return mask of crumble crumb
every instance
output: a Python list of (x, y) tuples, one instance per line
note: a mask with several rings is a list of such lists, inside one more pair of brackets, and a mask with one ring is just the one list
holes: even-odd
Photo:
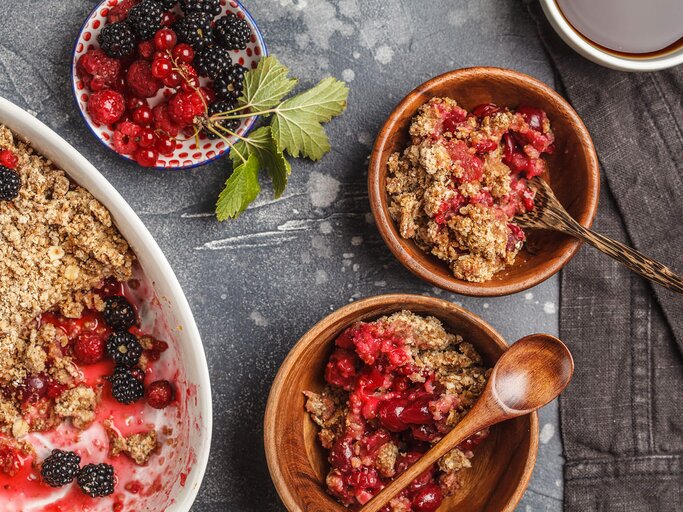
[(61, 418), (65, 419), (69, 418), (74, 426), (79, 429), (86, 429), (94, 420), (96, 415), (95, 410), (100, 398), (99, 393), (84, 384), (63, 392), (56, 401), (54, 408), (55, 413)]
[(114, 425), (112, 419), (107, 419), (103, 424), (110, 441), (110, 455), (114, 457), (122, 453), (127, 454), (137, 465), (145, 465), (149, 460), (152, 454), (156, 452), (160, 446), (157, 437), (157, 433), (153, 428), (146, 432), (133, 434), (125, 437), (121, 435)]
[(0, 254), (0, 334), (18, 335), (38, 314), (63, 304), (68, 317), (80, 313), (74, 306), (83, 303), (73, 295), (98, 287), (104, 278), (113, 276), (118, 280), (127, 280), (131, 274), (133, 256), (127, 243), (114, 227), (109, 212), (89, 192), (70, 181), (63, 171), (58, 169), (47, 159), (38, 154), (27, 144), (16, 139), (8, 128), (0, 125), (0, 150), (9, 149), (18, 157), (17, 171), (22, 181), (21, 191), (15, 200), (0, 202)]

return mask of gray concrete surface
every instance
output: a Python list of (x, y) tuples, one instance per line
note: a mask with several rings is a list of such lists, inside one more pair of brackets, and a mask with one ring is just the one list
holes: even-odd
[[(347, 81), (351, 88), (348, 113), (327, 126), (334, 150), (319, 163), (295, 162), (289, 187), (281, 200), (273, 201), (269, 184), (256, 204), (237, 221), (220, 224), (211, 216), (216, 197), (231, 168), (227, 159), (193, 171), (170, 172), (146, 171), (120, 160), (92, 137), (75, 109), (69, 83), (71, 51), (81, 23), (96, 2), (86, 0), (2, 0), (0, 8), (0, 94), (33, 113), (73, 144), (111, 181), (147, 225), (169, 259), (187, 295), (203, 337), (211, 371), (215, 417), (212, 454), (207, 474), (193, 511), (283, 511), (269, 477), (263, 453), (261, 424), (267, 393), (278, 366), (299, 336), (328, 312), (355, 299), (388, 292), (410, 292), (440, 296), (460, 303), (486, 319), (510, 341), (534, 331), (557, 332), (558, 279), (553, 279), (525, 293), (498, 299), (474, 299), (441, 292), (418, 280), (397, 263), (385, 247), (371, 220), (366, 190), (366, 164), (373, 138), (390, 109), (414, 86), (446, 70), (473, 65), (492, 65), (518, 69), (552, 84), (553, 75), (521, 2), (514, 0), (250, 0), (246, 4), (264, 32), (270, 50), (288, 64), (306, 86), (329, 74)], [(532, 482), (518, 510), (525, 511), (560, 511), (562, 492), (562, 462), (556, 403), (542, 411), (540, 451)]]

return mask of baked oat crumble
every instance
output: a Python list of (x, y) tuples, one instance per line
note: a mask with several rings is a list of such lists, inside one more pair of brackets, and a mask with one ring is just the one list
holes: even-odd
[(514, 216), (533, 209), (534, 192), (527, 186), (526, 179), (545, 173), (547, 164), (539, 156), (553, 152), (554, 137), (546, 114), (538, 108), (521, 106), (514, 112), (491, 104), (477, 106), (470, 114), (450, 98), (434, 98), (419, 109), (412, 121), (409, 131), (412, 143), (401, 153), (394, 153), (389, 158), (386, 190), (390, 198), (389, 211), (403, 238), (412, 239), (424, 251), (446, 262), (456, 278), (474, 282), (489, 281), (496, 273), (513, 264), (525, 238), (524, 232), (513, 220)]
[[(318, 436), (323, 447), (329, 450), (330, 469), (326, 478), (328, 491), (344, 505), (353, 507), (365, 504), (391, 480), (410, 466), (433, 444), (437, 442), (459, 422), (483, 392), (490, 372), (475, 349), (460, 336), (448, 332), (437, 318), (402, 311), (369, 323), (359, 322), (345, 330), (337, 339), (325, 371), (326, 388), (320, 393), (306, 392), (306, 410), (320, 428)], [(442, 458), (439, 463), (393, 500), (387, 510), (393, 511), (436, 510), (444, 496), (453, 494), (459, 486), (461, 471), (470, 467), (474, 448), (489, 435), (487, 429), (474, 435)]]

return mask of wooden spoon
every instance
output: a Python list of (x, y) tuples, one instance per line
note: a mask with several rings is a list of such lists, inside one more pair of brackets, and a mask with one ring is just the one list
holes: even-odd
[(544, 334), (534, 334), (522, 338), (510, 347), (500, 358), (492, 370), (484, 392), (466, 416), (440, 441), (429, 450), (415, 463), (388, 485), (360, 510), (363, 512), (377, 512), (416, 478), (450, 451), (473, 434), (502, 421), (528, 414), (552, 401), (563, 391), (570, 381), (574, 368), (572, 356), (566, 346), (555, 337)]
[(633, 271), (646, 278), (678, 293), (683, 293), (683, 278), (664, 265), (619, 242), (585, 228), (572, 218), (555, 196), (550, 186), (544, 179), (535, 178), (529, 182), (536, 190), (536, 206), (533, 210), (514, 218), (524, 228), (548, 229), (558, 231), (578, 238), (592, 245), (597, 249), (620, 262)]

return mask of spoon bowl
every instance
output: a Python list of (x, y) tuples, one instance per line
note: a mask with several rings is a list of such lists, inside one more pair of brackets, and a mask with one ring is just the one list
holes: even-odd
[(553, 336), (542, 334), (533, 334), (521, 339), (502, 355), (492, 372), (490, 379), (490, 387), (496, 401), (515, 415), (525, 414), (544, 406), (558, 396), (570, 381), (574, 368), (572, 356), (566, 346)]

